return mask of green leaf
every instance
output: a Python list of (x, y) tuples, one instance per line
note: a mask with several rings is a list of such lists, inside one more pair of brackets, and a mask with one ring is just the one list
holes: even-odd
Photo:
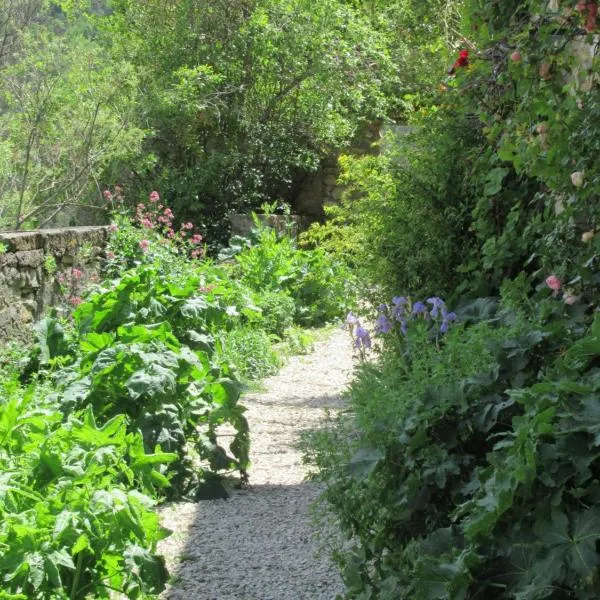
[(385, 456), (379, 449), (371, 447), (362, 447), (354, 454), (346, 468), (346, 472), (352, 477), (359, 479), (367, 479), (375, 469), (379, 463)]
[(505, 178), (509, 174), (509, 169), (505, 168), (495, 168), (490, 171), (487, 176), (483, 194), (486, 196), (493, 196), (500, 192), (502, 188), (502, 184)]

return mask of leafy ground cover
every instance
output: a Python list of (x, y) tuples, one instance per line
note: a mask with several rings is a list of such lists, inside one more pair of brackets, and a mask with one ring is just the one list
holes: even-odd
[[(260, 378), (279, 366), (281, 352), (274, 353), (275, 342), (299, 351), (310, 342), (297, 325), (319, 325), (337, 317), (346, 294), (338, 282), (345, 272), (324, 254), (296, 250), (291, 240), (261, 229), (228, 264), (205, 259), (201, 235), (187, 222), (175, 233), (172, 213), (161, 205), (157, 192), (152, 192), (147, 208), (138, 206), (133, 216), (117, 210), (106, 257), (105, 277), (85, 288), (76, 266), (68, 274), (56, 273), (65, 293), (65, 302), (35, 326), (36, 342), (30, 350), (5, 349), (0, 364), (0, 578), (2, 599), (107, 598), (118, 591), (130, 598), (155, 597), (164, 587), (168, 575), (155, 544), (169, 533), (161, 528), (152, 507), (163, 500), (227, 497), (227, 485), (246, 483), (250, 438), (243, 405), (239, 402), (245, 379)], [(321, 294), (327, 301), (317, 307)], [(112, 204), (112, 192), (104, 198)], [(227, 438), (219, 435), (227, 427)]]

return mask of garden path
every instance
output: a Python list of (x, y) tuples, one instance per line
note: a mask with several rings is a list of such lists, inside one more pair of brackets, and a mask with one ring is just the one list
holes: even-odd
[(326, 409), (341, 407), (341, 394), (349, 381), (352, 370), (352, 351), (347, 332), (337, 330), (325, 340), (317, 342), (312, 354), (292, 358), (277, 375), (264, 381), (264, 391), (245, 396), (243, 400), (250, 425), (252, 446), (249, 488), (233, 492), (231, 499), (177, 504), (165, 507), (161, 512), (163, 524), (175, 532), (159, 546), (166, 559), (174, 580), (161, 597), (167, 600), (332, 600), (343, 591), (341, 580), (324, 547), (327, 536), (316, 539), (308, 509), (320, 491), (316, 483), (304, 481), (307, 469), (303, 464), (296, 444), (302, 431), (317, 428), (324, 418)]

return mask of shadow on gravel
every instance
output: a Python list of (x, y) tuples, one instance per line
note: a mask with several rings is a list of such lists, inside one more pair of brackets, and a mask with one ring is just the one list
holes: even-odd
[(338, 394), (325, 394), (310, 397), (298, 396), (289, 396), (285, 398), (278, 398), (270, 402), (268, 398), (259, 399), (255, 398), (251, 399), (253, 403), (260, 406), (289, 406), (303, 408), (315, 408), (320, 409), (327, 408), (334, 409), (341, 408), (345, 405)]
[(179, 538), (169, 542), (165, 550), (179, 557), (171, 571), (172, 579), (170, 588), (161, 596), (161, 600), (331, 600), (343, 590), (336, 568), (329, 560), (329, 550), (322, 548), (326, 540), (316, 541), (310, 515), (310, 505), (319, 495), (319, 487), (311, 482), (289, 485), (258, 485), (234, 492), (229, 500), (206, 501), (191, 505), (172, 505), (165, 513), (164, 525), (177, 532)]

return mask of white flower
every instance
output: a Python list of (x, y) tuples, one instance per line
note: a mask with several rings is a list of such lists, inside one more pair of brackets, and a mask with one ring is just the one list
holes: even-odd
[(571, 180), (574, 186), (577, 187), (581, 187), (583, 184), (584, 180), (584, 176), (583, 172), (579, 171), (578, 171), (571, 173)]

